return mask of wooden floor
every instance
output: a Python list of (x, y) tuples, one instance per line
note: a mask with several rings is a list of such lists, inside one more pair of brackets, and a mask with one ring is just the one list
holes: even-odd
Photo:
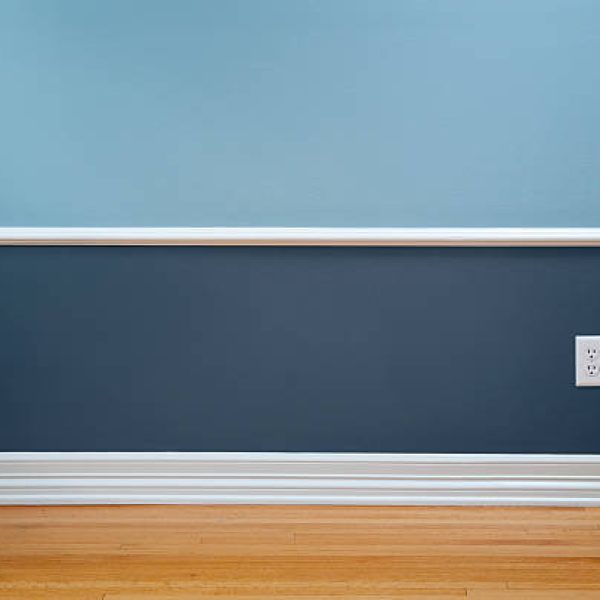
[(143, 506), (132, 507), (0, 507), (0, 598), (26, 600), (190, 600), (201, 598), (285, 599), (384, 599), (559, 600), (600, 600), (600, 509), (578, 508), (282, 507)]

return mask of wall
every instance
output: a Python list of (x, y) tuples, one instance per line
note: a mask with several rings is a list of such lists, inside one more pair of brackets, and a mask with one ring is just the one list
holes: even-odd
[(156, 450), (235, 451), (488, 452), (599, 453), (600, 389), (574, 388), (574, 334), (600, 332), (600, 315), (596, 298), (600, 297), (600, 248), (406, 248), (0, 247), (0, 366), (0, 450)]
[[(600, 227), (600, 69), (599, 1), (593, 0), (305, 0), (299, 1), (3, 0), (0, 13), (0, 227), (93, 226), (509, 226)], [(573, 336), (599, 333), (600, 248), (414, 248), (0, 247), (0, 450), (247, 450), (600, 453), (600, 391), (573, 386)]]
[(0, 8), (0, 226), (600, 226), (600, 136), (599, 3), (595, 0), (303, 0), (298, 2), (273, 0), (166, 1), (152, 0), (2, 0)]

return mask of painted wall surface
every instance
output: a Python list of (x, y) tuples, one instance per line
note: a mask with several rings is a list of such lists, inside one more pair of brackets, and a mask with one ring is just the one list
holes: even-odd
[(600, 226), (600, 3), (596, 0), (133, 0), (1, 0), (0, 5), (0, 226)]
[(599, 332), (600, 248), (402, 248), (0, 247), (0, 400), (0, 450), (97, 450), (471, 452), (600, 452), (600, 388), (574, 388), (574, 334)]

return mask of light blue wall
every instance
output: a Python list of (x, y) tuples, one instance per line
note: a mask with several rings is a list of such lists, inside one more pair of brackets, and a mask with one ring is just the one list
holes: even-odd
[(600, 226), (600, 0), (0, 0), (0, 226), (312, 225), (415, 226)]

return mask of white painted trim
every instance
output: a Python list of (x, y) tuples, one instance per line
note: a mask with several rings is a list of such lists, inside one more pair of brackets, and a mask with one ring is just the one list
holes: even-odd
[(169, 503), (278, 504), (433, 505), (567, 505), (600, 506), (600, 455), (472, 454), (347, 454), (319, 453), (166, 453), (107, 452), (20, 453), (0, 453), (0, 504), (165, 504)]
[(476, 227), (458, 228), (342, 227), (147, 227), (0, 227), (0, 245), (174, 245), (305, 246), (504, 246), (596, 246), (600, 245), (600, 228), (534, 228), (502, 227), (498, 228)]

